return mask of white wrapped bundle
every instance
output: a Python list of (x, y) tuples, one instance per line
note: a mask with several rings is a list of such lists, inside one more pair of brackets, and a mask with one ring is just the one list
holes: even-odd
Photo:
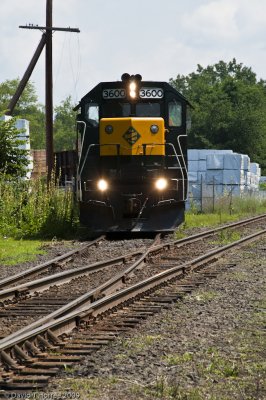
[(244, 172), (245, 171), (236, 169), (233, 169), (229, 170), (223, 170), (223, 179), (222, 183), (225, 184), (232, 185), (244, 185), (245, 183), (245, 179)]
[(206, 173), (206, 184), (223, 184), (223, 170), (207, 170)]
[(223, 169), (224, 167), (224, 154), (214, 154), (210, 155), (207, 155), (206, 161), (207, 169), (212, 169), (210, 170), (219, 169)]
[(188, 149), (187, 154), (187, 156), (188, 160), (195, 161), (199, 160), (198, 159), (198, 150), (196, 149)]
[(224, 157), (224, 169), (233, 170), (238, 170), (243, 169), (244, 165), (244, 158), (242, 154), (238, 154), (234, 153), (232, 154), (225, 154)]
[(199, 168), (198, 167), (198, 162), (197, 160), (191, 161), (193, 160), (189, 160), (188, 163), (188, 168), (189, 172), (197, 172)]
[(189, 182), (197, 182), (197, 172), (195, 171), (188, 171), (188, 178)]

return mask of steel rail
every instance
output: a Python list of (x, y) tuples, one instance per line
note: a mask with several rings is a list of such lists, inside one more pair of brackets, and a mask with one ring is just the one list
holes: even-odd
[[(241, 221), (221, 227), (185, 238), (169, 242), (159, 245), (155, 244), (158, 242), (158, 235), (151, 246), (130, 266), (120, 273), (101, 285), (67, 304), (50, 314), (38, 320), (3, 339), (0, 340), (1, 344), (8, 338), (16, 337), (23, 332), (25, 332), (37, 327), (46, 322), (64, 315), (74, 309), (79, 303), (81, 307), (83, 304), (91, 303), (99, 298), (108, 294), (122, 287), (126, 281), (127, 276), (131, 274), (135, 268), (140, 267), (141, 263), (145, 263), (146, 258), (153, 253), (156, 253), (164, 248), (170, 248), (174, 246), (180, 246), (200, 240), (204, 237), (210, 236), (224, 229), (250, 223), (252, 222), (266, 217), (265, 215)], [(121, 261), (121, 258), (126, 260), (126, 256), (116, 258), (109, 261), (103, 266), (111, 265)], [(91, 265), (92, 270), (102, 269), (103, 264), (101, 262)], [(32, 292), (39, 283), (38, 281), (32, 283)], [(138, 255), (140, 251), (137, 253), (129, 253), (128, 258)], [(64, 272), (54, 276), (55, 279), (60, 279), (61, 274), (67, 274)], [(78, 270), (69, 270), (70, 276), (76, 272)], [(44, 277), (44, 286), (49, 279)], [(24, 287), (25, 291), (27, 291), (29, 287)], [(79, 276), (84, 275), (83, 271)], [(88, 267), (83, 267), (86, 271)], [(0, 293), (0, 300), (1, 298), (1, 291)], [(14, 288), (18, 290), (20, 288)], [(21, 293), (21, 287), (19, 293)]]
[(25, 294), (31, 294), (37, 291), (43, 291), (51, 286), (55, 284), (60, 285), (64, 284), (68, 282), (74, 278), (77, 278), (86, 274), (97, 271), (105, 267), (111, 266), (117, 264), (122, 263), (126, 260), (136, 256), (143, 252), (143, 249), (140, 249), (134, 252), (107, 260), (98, 262), (84, 266), (85, 267), (76, 268), (65, 271), (48, 276), (29, 282), (13, 287), (5, 289), (0, 291), (0, 301), (3, 302)]
[(237, 246), (241, 246), (258, 238), (266, 234), (266, 229), (264, 229), (225, 246), (207, 253), (188, 262), (168, 269), (131, 286), (111, 294), (92, 303), (88, 304), (78, 305), (77, 309), (72, 311), (66, 315), (55, 320), (50, 321), (41, 326), (17, 336), (13, 338), (9, 338), (4, 342), (0, 344), (0, 352), (4, 352), (16, 345), (22, 345), (25, 341), (36, 338), (37, 336), (51, 331), (54, 335), (58, 335), (69, 332), (78, 326), (81, 321), (88, 321), (100, 314), (117, 306), (123, 304), (127, 301), (134, 301), (135, 298), (142, 296), (159, 287), (179, 277), (185, 276), (188, 272), (200, 268), (211, 261), (215, 261), (229, 250)]
[[(41, 271), (47, 267), (57, 262), (63, 261), (76, 254), (79, 254), (86, 250), (93, 245), (105, 238), (105, 236), (101, 236), (80, 249), (74, 250), (46, 262), (35, 267), (29, 269), (21, 273), (12, 276), (7, 278), (0, 281), (0, 289), (8, 284), (13, 283), (33, 274)], [(233, 223), (224, 225), (220, 227), (209, 230), (193, 235), (180, 239), (172, 241), (167, 244), (158, 245), (158, 250), (163, 247), (180, 244), (181, 245), (195, 241), (197, 239), (201, 239), (212, 235), (223, 230), (236, 227), (254, 222), (266, 218), (266, 214), (262, 214), (262, 215)], [(27, 282), (16, 287), (17, 293), (24, 288), (27, 290), (29, 285)], [(0, 301), (1, 299), (1, 295), (8, 292), (9, 288), (4, 290), (0, 290)], [(42, 282), (42, 279), (49, 279), (47, 277), (41, 279), (38, 281)], [(16, 288), (12, 287), (14, 288), (10, 288), (10, 292)], [(58, 276), (63, 273), (53, 274)], [(33, 286), (37, 280), (31, 283)], [(80, 269), (76, 268), (75, 270), (77, 271)], [(69, 273), (72, 273), (71, 270), (69, 270)], [(139, 255), (139, 252), (135, 253)], [(92, 265), (92, 266), (96, 265), (97, 263)]]
[[(202, 234), (204, 238), (204, 233), (207, 237), (208, 233), (209, 235), (214, 234), (221, 231), (226, 229), (231, 228), (242, 226), (249, 224), (253, 222), (258, 222), (256, 221), (262, 220), (266, 218), (266, 214), (261, 214), (261, 215), (242, 220), (232, 223), (223, 225), (220, 227), (215, 228), (211, 230), (205, 231), (201, 233), (189, 236), (188, 238), (181, 239), (181, 241), (184, 240), (184, 241), (187, 239), (200, 237)], [(174, 243), (178, 243), (180, 240), (175, 240)]]
[(22, 272), (15, 275), (13, 275), (4, 279), (0, 281), (0, 289), (5, 286), (19, 281), (38, 272), (42, 271), (53, 264), (64, 261), (76, 254), (81, 254), (90, 247), (100, 242), (100, 241), (105, 239), (105, 235), (102, 235), (84, 246), (78, 249), (73, 250), (66, 253), (60, 256), (54, 258), (46, 262), (40, 264), (34, 267), (28, 269)]
[(215, 235), (215, 234), (224, 230), (247, 225), (253, 223), (251, 222), (256, 222), (262, 220), (266, 218), (266, 214), (263, 214), (258, 216), (250, 218), (229, 224), (226, 224), (220, 227), (205, 231), (180, 239), (173, 240), (166, 243), (160, 244), (156, 246), (154, 246), (152, 250), (151, 248), (150, 254), (151, 254), (160, 250), (164, 248), (179, 247), (183, 246), (185, 244), (189, 244), (203, 239), (204, 238)]
[[(81, 296), (67, 304), (61, 307), (55, 311), (40, 319), (12, 334), (7, 337), (0, 340), (0, 344), (5, 342), (6, 340), (17, 336), (24, 332), (24, 333), (41, 325), (49, 321), (60, 317), (74, 310), (77, 306), (81, 307), (85, 304), (92, 303), (98, 299), (110, 293), (123, 287), (126, 282), (126, 278), (132, 273), (135, 268), (140, 267), (142, 263), (145, 263), (145, 260), (150, 253), (157, 250), (158, 245), (157, 244), (160, 235), (157, 235), (154, 241), (150, 247), (131, 265), (123, 271), (117, 274), (112, 278), (102, 284), (96, 288)], [(130, 253), (129, 256), (135, 255), (134, 256), (138, 255), (140, 252), (139, 250), (138, 253)]]

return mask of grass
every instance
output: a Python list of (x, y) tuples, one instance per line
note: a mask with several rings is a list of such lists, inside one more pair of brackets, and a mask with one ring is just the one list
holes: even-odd
[[(248, 197), (233, 197), (229, 205), (226, 199), (220, 198), (216, 203), (213, 211), (206, 207), (202, 212), (193, 207), (186, 212), (185, 221), (176, 231), (175, 235), (177, 239), (184, 237), (184, 232), (186, 229), (201, 228), (208, 228), (213, 227), (257, 215), (266, 213), (266, 199), (246, 196)], [(232, 238), (228, 241), (236, 240)]]
[(215, 292), (210, 290), (209, 291), (199, 290), (197, 294), (196, 295), (192, 295), (197, 301), (202, 302), (208, 302), (216, 298), (219, 295)]
[[(49, 189), (42, 179), (31, 181), (7, 181), (5, 177), (0, 174), (0, 263), (12, 264), (33, 260), (35, 255), (40, 253), (41, 242), (36, 239), (51, 239), (55, 237), (61, 239), (72, 239), (80, 235), (81, 231), (78, 223), (77, 212), (72, 192), (60, 189), (54, 179)], [(215, 211), (210, 213), (208, 209), (201, 213), (194, 208), (186, 213), (186, 221), (176, 230), (176, 239), (186, 236), (185, 230), (198, 227), (210, 227), (234, 221), (251, 215), (266, 213), (266, 199), (262, 200), (248, 197), (249, 198), (233, 198), (228, 207), (228, 199), (220, 199), (215, 206)], [(220, 243), (228, 243), (236, 238), (226, 236), (220, 238)], [(26, 239), (34, 239), (30, 241)]]
[(0, 237), (0, 264), (5, 265), (14, 265), (29, 261), (34, 261), (37, 255), (46, 253), (44, 249), (41, 249), (43, 242), (36, 240), (16, 240), (12, 238), (6, 238)]
[(170, 354), (165, 357), (164, 360), (169, 366), (173, 366), (182, 364), (192, 360), (193, 358), (193, 357), (192, 353), (186, 352), (185, 353), (181, 355), (177, 354)]
[[(74, 399), (85, 400), (91, 400), (97, 398), (101, 390), (100, 388), (105, 384), (109, 389), (119, 381), (114, 377), (111, 376), (105, 379), (95, 378), (86, 378), (88, 377), (82, 378), (81, 377), (75, 378), (70, 377), (70, 378), (59, 380), (58, 379), (59, 385), (54, 393), (56, 393), (58, 398)], [(40, 396), (40, 399), (47, 398)]]
[(54, 180), (48, 188), (46, 182), (41, 179), (29, 181), (7, 181), (4, 176), (0, 175), (0, 235), (4, 237), (23, 238), (35, 238), (44, 237), (51, 238), (55, 237), (66, 238), (74, 234), (77, 226), (77, 221), (74, 203), (73, 194), (71, 190), (62, 190)]
[(0, 174), (0, 264), (5, 265), (14, 265), (35, 260), (38, 254), (45, 254), (45, 250), (41, 249), (44, 238), (51, 239), (56, 237), (61, 238), (69, 238), (74, 234), (76, 227), (76, 220), (72, 192), (61, 190), (55, 182), (48, 188), (46, 184), (42, 179), (30, 181), (10, 181)]
[(237, 377), (239, 374), (239, 368), (235, 360), (226, 359), (222, 357), (217, 348), (210, 347), (207, 352), (209, 356), (208, 364), (206, 366), (202, 366), (203, 372), (208, 375), (222, 377), (222, 378)]
[(218, 233), (218, 239), (212, 243), (217, 244), (224, 245), (232, 243), (235, 241), (236, 241), (240, 240), (241, 236), (239, 232), (234, 231), (225, 229), (225, 230), (222, 231)]
[(185, 221), (177, 230), (175, 235), (179, 238), (183, 236), (186, 229), (201, 228), (206, 228), (216, 226), (227, 223), (235, 221), (240, 219), (241, 217), (239, 214), (233, 215), (226, 213), (197, 213), (188, 211), (185, 216)]
[[(266, 372), (266, 364), (264, 359), (265, 343), (265, 335), (259, 330), (263, 325), (262, 315), (266, 305), (264, 296), (259, 300), (253, 302), (254, 312), (247, 324), (248, 331), (238, 330), (228, 331), (226, 338), (229, 343), (234, 343), (234, 352), (227, 353), (220, 344), (207, 347), (191, 352), (169, 353), (162, 357), (161, 361), (166, 365), (165, 371), (175, 370), (175, 374), (169, 374), (161, 369), (161, 374), (154, 380), (144, 382), (140, 379), (129, 376), (110, 375), (105, 377), (67, 377), (61, 380), (55, 391), (63, 393), (72, 392), (79, 395), (82, 400), (98, 400), (102, 398), (115, 398), (116, 392), (121, 390), (125, 398), (143, 400), (227, 400), (231, 399), (244, 400), (259, 400), (263, 398), (263, 384)], [(122, 340), (121, 343), (126, 352), (120, 360), (122, 364), (130, 354), (141, 350), (140, 343), (144, 342), (145, 346), (151, 346), (164, 339), (159, 335), (137, 335), (137, 337)]]
[[(160, 335), (147, 335), (145, 336), (141, 336), (141, 338), (135, 337), (123, 340), (122, 341), (122, 346), (126, 349), (130, 349), (130, 354), (133, 354), (140, 353), (145, 349), (149, 347), (151, 347), (156, 343), (162, 340), (164, 338)], [(121, 358), (122, 360), (124, 357), (124, 355), (119, 355)]]

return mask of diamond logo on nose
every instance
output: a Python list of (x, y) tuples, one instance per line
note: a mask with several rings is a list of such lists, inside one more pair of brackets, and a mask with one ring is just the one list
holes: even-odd
[(138, 141), (141, 136), (133, 127), (129, 127), (129, 129), (124, 133), (123, 138), (132, 146)]

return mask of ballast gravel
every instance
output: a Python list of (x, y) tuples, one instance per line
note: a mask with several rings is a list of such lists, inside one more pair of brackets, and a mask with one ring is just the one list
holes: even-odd
[(266, 237), (258, 241), (234, 251), (228, 257), (220, 259), (218, 266), (229, 266), (215, 278), (208, 280), (197, 289), (166, 309), (143, 321), (129, 332), (120, 335), (116, 340), (84, 359), (81, 365), (77, 366), (51, 381), (48, 392), (74, 393), (72, 398), (103, 400), (138, 400), (142, 399), (217, 400), (261, 400), (266, 398), (266, 349), (266, 322), (265, 315), (266, 301), (265, 296), (266, 290)]
[[(5, 265), (0, 263), (0, 280), (19, 273), (31, 268), (42, 263), (44, 263), (52, 259), (60, 256), (67, 252), (85, 247), (86, 242), (72, 241), (53, 241), (48, 244), (43, 244), (43, 250), (47, 253), (38, 255), (34, 261), (25, 262), (17, 265)], [(127, 240), (103, 241), (99, 245), (90, 247), (86, 253), (86, 262), (91, 263), (117, 257), (127, 253), (135, 251), (148, 246), (152, 243), (152, 239), (139, 239), (138, 241), (131, 239)]]

